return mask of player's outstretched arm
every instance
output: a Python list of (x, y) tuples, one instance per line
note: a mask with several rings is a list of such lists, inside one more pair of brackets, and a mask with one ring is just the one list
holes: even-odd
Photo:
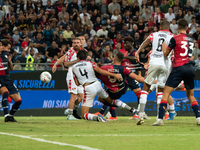
[(66, 55), (64, 55), (59, 59), (58, 60), (54, 65), (52, 68), (52, 72), (54, 73), (56, 71), (57, 67), (57, 65), (63, 62), (64, 62)]
[(75, 60), (74, 61), (66, 62), (68, 61), (64, 62), (64, 66), (67, 67), (71, 66), (77, 63), (79, 61)]
[(130, 77), (136, 80), (141, 83), (144, 83), (144, 77), (136, 75), (137, 74), (131, 73), (130, 72), (129, 77)]
[(8, 64), (9, 66), (10, 71), (14, 71), (13, 70), (12, 57), (13, 56), (9, 56)]
[(139, 54), (141, 50), (148, 46), (149, 42), (150, 44), (150, 39), (146, 39), (141, 45), (135, 54), (135, 57), (138, 62), (140, 62), (139, 58)]
[(111, 76), (114, 77), (119, 81), (121, 81), (122, 77), (121, 74), (117, 74), (111, 73), (98, 67), (97, 65), (94, 69), (94, 70), (100, 74), (107, 76)]

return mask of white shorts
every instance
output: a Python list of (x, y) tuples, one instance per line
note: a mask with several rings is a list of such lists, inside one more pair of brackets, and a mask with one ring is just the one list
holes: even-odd
[(151, 92), (152, 91), (156, 90), (157, 93), (157, 84), (152, 84), (150, 88)]
[(79, 93), (83, 93), (83, 86), (81, 85), (77, 86), (74, 80), (75, 79), (67, 79), (68, 93), (78, 94)]
[(159, 65), (150, 65), (147, 70), (146, 72), (145, 79), (144, 81), (146, 81), (144, 82), (150, 85), (152, 85), (154, 80), (156, 80), (157, 77), (157, 86), (161, 88), (164, 88), (168, 75), (168, 69), (166, 67)]
[(93, 106), (93, 102), (96, 95), (97, 95), (102, 98), (104, 99), (109, 97), (108, 93), (104, 90), (100, 82), (99, 81), (95, 81), (95, 82), (84, 87), (84, 98), (82, 102), (82, 106), (91, 107)]

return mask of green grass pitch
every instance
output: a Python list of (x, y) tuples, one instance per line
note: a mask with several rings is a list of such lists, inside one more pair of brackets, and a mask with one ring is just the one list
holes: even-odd
[[(129, 117), (118, 117), (119, 121), (112, 121), (105, 123), (82, 120), (74, 121), (69, 121), (64, 117), (16, 117), (17, 123), (4, 123), (4, 118), (0, 116), (0, 150), (77, 150), (82, 148), (87, 149), (119, 150), (194, 150), (199, 149), (200, 145), (200, 126), (197, 127), (195, 117), (177, 117), (172, 121), (164, 121), (165, 125), (156, 127), (150, 125), (155, 122), (156, 117), (151, 117), (151, 120), (145, 120), (145, 123), (141, 126), (136, 126), (136, 120), (128, 120)], [(72, 145), (60, 145), (56, 143), (53, 144), (53, 142), (58, 142), (68, 144), (74, 144)], [(22, 138), (17, 135), (25, 136), (27, 137)], [(81, 147), (75, 147), (76, 145)], [(86, 146), (85, 148), (82, 146)]]

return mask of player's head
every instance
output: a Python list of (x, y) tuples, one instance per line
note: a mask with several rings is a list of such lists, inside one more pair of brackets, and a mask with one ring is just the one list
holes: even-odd
[(114, 64), (116, 62), (121, 63), (122, 63), (122, 62), (124, 58), (124, 54), (120, 52), (117, 52), (114, 57)]
[(2, 50), (5, 51), (10, 51), (11, 46), (11, 42), (9, 40), (5, 39), (3, 39), (1, 43), (2, 43)]
[(170, 23), (167, 21), (165, 20), (160, 23), (160, 28), (163, 30), (169, 30), (170, 26)]
[(83, 50), (80, 50), (77, 54), (77, 59), (80, 60), (86, 60), (87, 58), (87, 54), (88, 56), (87, 51)]
[(127, 37), (125, 38), (124, 39), (124, 48), (127, 52), (128, 51), (132, 50), (134, 42), (134, 39), (131, 37)]
[(188, 26), (188, 24), (187, 20), (183, 19), (179, 19), (177, 25), (178, 23), (178, 30), (182, 30), (186, 31)]
[(74, 38), (72, 41), (72, 48), (73, 46), (74, 50), (79, 51), (80, 49), (80, 47), (81, 43), (79, 42), (81, 42), (79, 38)]

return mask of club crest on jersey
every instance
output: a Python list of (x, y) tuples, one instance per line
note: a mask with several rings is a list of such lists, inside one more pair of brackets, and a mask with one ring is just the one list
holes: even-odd
[(72, 90), (76, 90), (76, 88), (72, 88)]

